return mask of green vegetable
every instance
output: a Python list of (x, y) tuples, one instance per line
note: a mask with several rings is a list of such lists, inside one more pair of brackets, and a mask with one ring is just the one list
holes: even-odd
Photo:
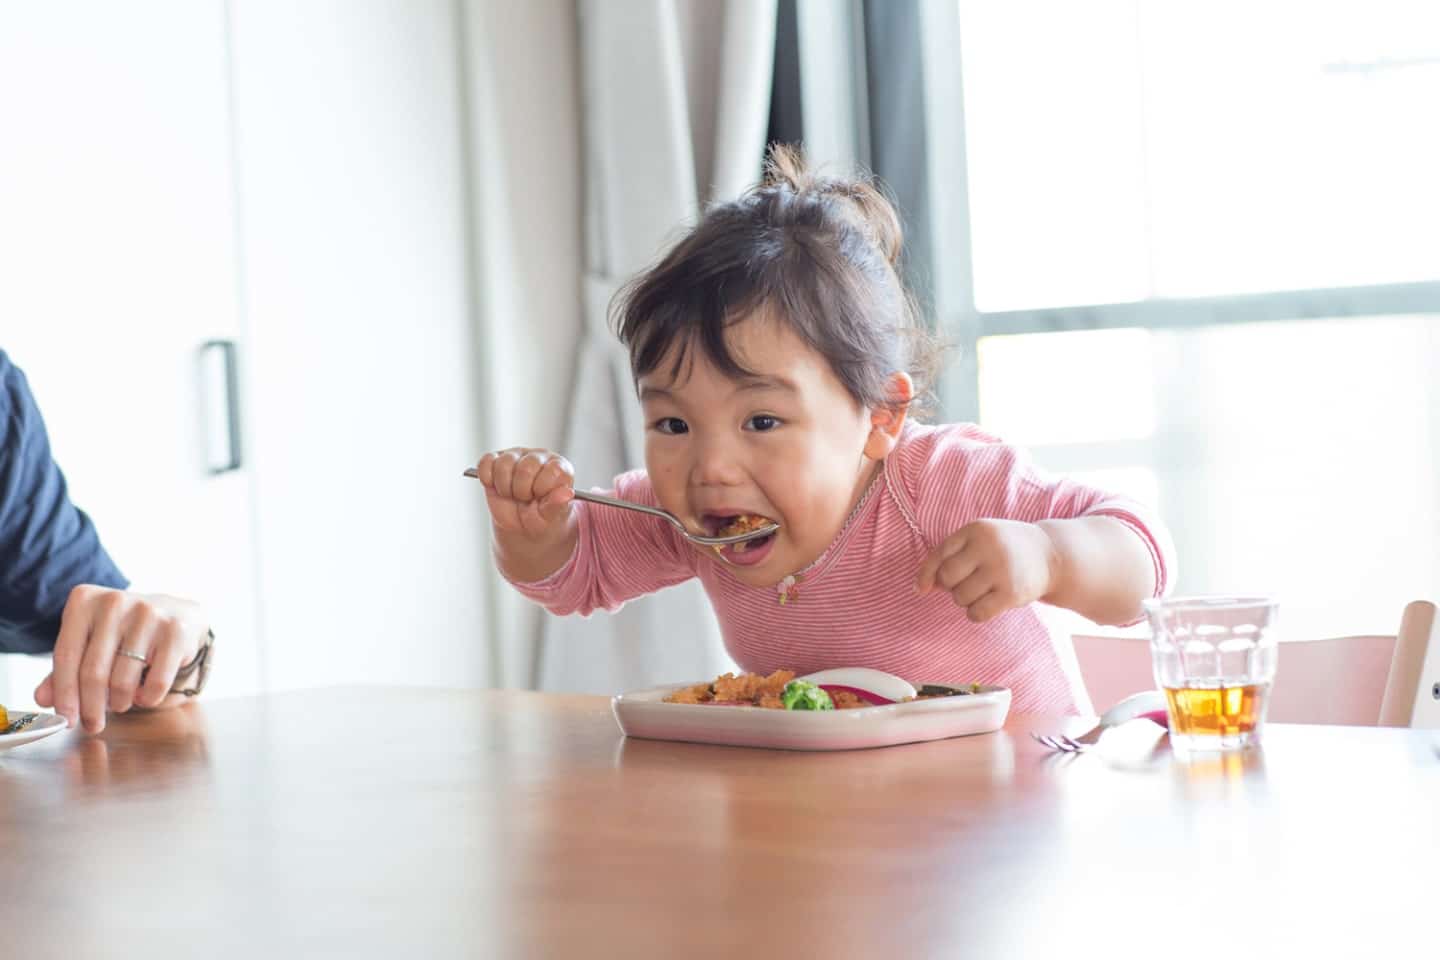
[(834, 704), (829, 694), (817, 685), (804, 680), (791, 680), (782, 692), (782, 702), (786, 710), (834, 710)]

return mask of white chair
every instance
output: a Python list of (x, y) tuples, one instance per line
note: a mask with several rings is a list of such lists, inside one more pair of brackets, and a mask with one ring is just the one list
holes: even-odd
[[(1434, 603), (1415, 600), (1405, 608), (1397, 634), (1386, 636), (1361, 636), (1282, 642), (1268, 716), (1271, 722), (1327, 724), (1440, 727), (1440, 623)], [(1076, 633), (1074, 642), (1081, 675), (1098, 710), (1138, 691), (1155, 687), (1147, 638)]]

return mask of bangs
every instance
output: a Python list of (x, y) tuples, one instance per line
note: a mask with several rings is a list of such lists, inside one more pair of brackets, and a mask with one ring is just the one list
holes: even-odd
[(668, 363), (668, 375), (674, 380), (684, 376), (693, 362), (695, 348), (714, 368), (730, 378), (740, 379), (756, 375), (731, 351), (726, 334), (728, 328), (769, 307), (779, 307), (758, 259), (748, 250), (749, 257), (727, 256), (722, 244), (682, 243), (657, 267), (622, 291), (612, 312), (615, 331), (630, 353), (632, 376), (636, 382)]

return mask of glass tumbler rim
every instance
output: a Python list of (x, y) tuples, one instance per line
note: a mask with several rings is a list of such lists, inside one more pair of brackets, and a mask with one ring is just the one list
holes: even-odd
[(1275, 597), (1262, 594), (1196, 594), (1183, 596), (1152, 598), (1145, 599), (1142, 604), (1145, 611), (1150, 614), (1161, 612), (1176, 613), (1241, 609), (1248, 608), (1275, 607), (1279, 604)]

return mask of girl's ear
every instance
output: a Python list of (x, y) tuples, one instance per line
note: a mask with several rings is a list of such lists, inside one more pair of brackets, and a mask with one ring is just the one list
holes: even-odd
[(871, 415), (871, 430), (864, 447), (864, 455), (871, 460), (883, 460), (895, 447), (905, 420), (909, 404), (913, 398), (913, 383), (908, 374), (902, 371), (896, 371), (891, 375), (887, 388), (889, 403), (885, 406), (875, 408)]

